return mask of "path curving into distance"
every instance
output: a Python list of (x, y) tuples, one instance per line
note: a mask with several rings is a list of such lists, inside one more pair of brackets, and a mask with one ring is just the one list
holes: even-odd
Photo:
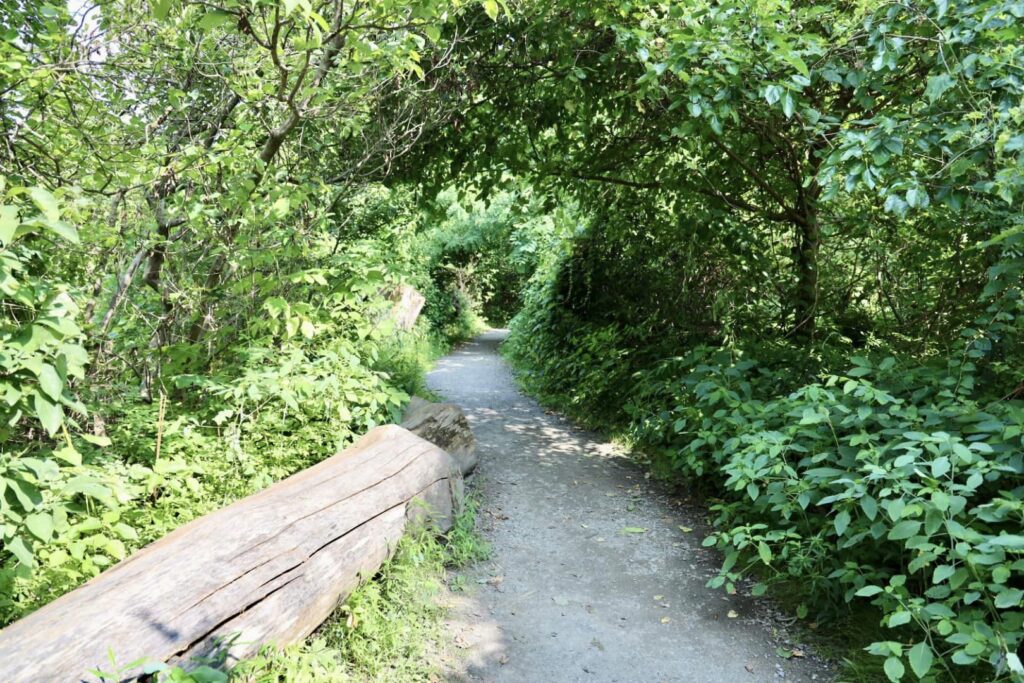
[(600, 438), (545, 410), (520, 392), (497, 348), (507, 333), (492, 329), (442, 359), (428, 376), (428, 387), (464, 409), (476, 436), (481, 462), (475, 476), (483, 498), (479, 521), (493, 547), (492, 558), (462, 573), (448, 622), (456, 647), (445, 663), (447, 680), (531, 683), (591, 682), (596, 683), (727, 683), (832, 680), (829, 667), (810, 654), (783, 659), (776, 650), (805, 649), (790, 641), (769, 603), (704, 587), (718, 566), (716, 553), (700, 546), (706, 530), (701, 508), (687, 505), (644, 477), (644, 470)]

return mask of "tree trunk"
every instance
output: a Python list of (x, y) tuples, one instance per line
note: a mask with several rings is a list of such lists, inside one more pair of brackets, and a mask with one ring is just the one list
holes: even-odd
[[(38, 611), (0, 631), (0, 679), (6, 683), (81, 681), (91, 669), (112, 670), (107, 653), (111, 649), (120, 665), (138, 661), (183, 663), (202, 657), (225, 658), (226, 665), (255, 654), (263, 643), (287, 644), (306, 638), (362, 580), (372, 576), (394, 549), (410, 516), (422, 516), (426, 510), (441, 529), (448, 529), (461, 492), (461, 476), (447, 452), (395, 425), (376, 428), (347, 450), (243, 500), (187, 524)], [(116, 675), (118, 680), (138, 678), (143, 668), (137, 663)]]
[(796, 223), (797, 243), (795, 251), (797, 275), (797, 281), (794, 294), (794, 309), (795, 317), (793, 331), (795, 337), (809, 341), (815, 337), (819, 284), (818, 258), (820, 247), (820, 229), (815, 208), (808, 205), (802, 215), (802, 220)]

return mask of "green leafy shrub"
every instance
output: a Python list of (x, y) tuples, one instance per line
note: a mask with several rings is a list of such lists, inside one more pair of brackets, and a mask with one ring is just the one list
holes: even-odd
[[(0, 622), (9, 622), (66, 592), (141, 547), (185, 523), (252, 493), (332, 455), (369, 429), (396, 419), (411, 392), (422, 389), (422, 377), (431, 360), (451, 342), (424, 318), (413, 331), (399, 332), (385, 318), (391, 304), (384, 293), (403, 276), (381, 265), (366, 267), (378, 257), (370, 244), (339, 256), (329, 267), (302, 270), (276, 283), (262, 302), (263, 314), (247, 321), (231, 347), (197, 373), (193, 356), (168, 349), (167, 374), (154, 385), (155, 399), (151, 404), (117, 392), (111, 397), (88, 391), (79, 401), (62, 385), (61, 401), (81, 416), (88, 409), (104, 417), (102, 437), (72, 429), (53, 434), (12, 430), (4, 451), (5, 485), (2, 509), (7, 533), (0, 576)], [(44, 331), (63, 324), (71, 336), (62, 340), (53, 332), (27, 353), (4, 355), (11, 363), (66, 372), (70, 381), (80, 376), (86, 351), (75, 343), (77, 331), (70, 308), (38, 309), (30, 320), (24, 312), (3, 330), (14, 340), (32, 325)], [(3, 377), (10, 387), (17, 381), (26, 397), (4, 414), (10, 424), (37, 417), (31, 397), (42, 391), (36, 374), (17, 367)], [(71, 301), (59, 291), (45, 301)], [(40, 297), (49, 285), (37, 284), (32, 296)], [(28, 296), (27, 285), (17, 295)], [(16, 443), (22, 452), (8, 449)]]
[[(699, 349), (672, 364), (671, 378), (645, 383), (631, 405), (635, 438), (663, 450), (675, 471), (708, 487), (720, 501), (712, 507), (720, 530), (706, 540), (726, 553), (721, 573), (710, 584), (732, 588), (749, 569), (757, 569), (757, 594), (773, 581), (802, 581), (814, 596), (843, 600), (870, 599), (881, 608), (892, 638), (872, 645), (872, 651), (893, 660), (887, 671), (906, 665), (919, 677), (940, 666), (987, 662), (1000, 678), (1022, 674), (1017, 652), (1024, 637), (1024, 535), (1021, 440), (1024, 406), (1006, 403), (982, 405), (972, 398), (973, 362), (953, 362), (949, 368), (903, 368), (891, 356), (878, 363), (856, 356), (849, 371), (780, 393), (778, 371), (721, 351)], [(664, 367), (651, 373), (664, 377)]]
[[(99, 448), (110, 443), (105, 438), (79, 433), (77, 422), (87, 411), (77, 396), (74, 384), (84, 379), (88, 357), (82, 341), (77, 308), (67, 286), (51, 274), (42, 248), (52, 239), (77, 243), (77, 229), (62, 220), (60, 202), (42, 187), (6, 187), (0, 177), (0, 193), (6, 189), (5, 203), (0, 206), (0, 435), (0, 523), (5, 561), (0, 571), (0, 616), (10, 612), (12, 585), (52, 566), (75, 554), (82, 562), (91, 548), (117, 555), (125, 548), (119, 533), (131, 534), (109, 516), (124, 492), (116, 478), (95, 462)], [(113, 533), (100, 533), (101, 518)]]

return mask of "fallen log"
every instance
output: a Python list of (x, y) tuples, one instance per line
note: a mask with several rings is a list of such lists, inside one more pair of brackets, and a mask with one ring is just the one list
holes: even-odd
[(477, 466), (476, 442), (465, 415), (457, 405), (449, 403), (433, 403), (417, 397), (413, 397), (406, 409), (400, 426), (446, 450), (456, 462), (463, 476), (468, 476)]
[[(427, 514), (441, 530), (449, 529), (461, 490), (461, 475), (446, 451), (394, 425), (376, 428), (346, 450), (263, 491), (185, 525), (74, 590), (0, 632), (0, 680), (6, 683), (96, 680), (86, 673), (94, 669), (110, 670), (109, 650), (125, 665), (144, 657), (149, 662), (186, 663), (210, 656), (229, 665), (254, 654), (265, 643), (287, 644), (307, 637), (362, 580), (372, 576), (393, 550), (409, 519)], [(138, 663), (119, 674), (120, 680), (133, 680), (144, 672)]]

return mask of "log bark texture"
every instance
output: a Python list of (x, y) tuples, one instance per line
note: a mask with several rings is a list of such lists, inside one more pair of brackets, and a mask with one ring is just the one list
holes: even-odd
[(425, 302), (425, 297), (410, 285), (402, 284), (397, 289), (392, 296), (394, 303), (389, 315), (398, 330), (408, 331), (414, 327)]
[[(96, 680), (86, 672), (97, 667), (109, 671), (108, 648), (124, 664), (144, 657), (151, 661), (186, 664), (198, 657), (225, 655), (228, 663), (253, 655), (264, 643), (286, 644), (307, 637), (362, 580), (371, 577), (393, 550), (410, 518), (427, 515), (443, 530), (449, 528), (461, 490), (461, 474), (446, 451), (394, 425), (376, 428), (345, 451), (262, 491), (183, 526), (80, 587), (0, 632), (0, 680), (6, 683)], [(132, 680), (142, 673), (140, 666), (122, 673), (121, 680)]]
[(417, 397), (413, 397), (406, 409), (402, 419), (401, 426), (447, 451), (457, 464), (463, 476), (468, 476), (476, 467), (478, 463), (475, 438), (463, 411), (457, 405), (450, 403), (433, 403)]

